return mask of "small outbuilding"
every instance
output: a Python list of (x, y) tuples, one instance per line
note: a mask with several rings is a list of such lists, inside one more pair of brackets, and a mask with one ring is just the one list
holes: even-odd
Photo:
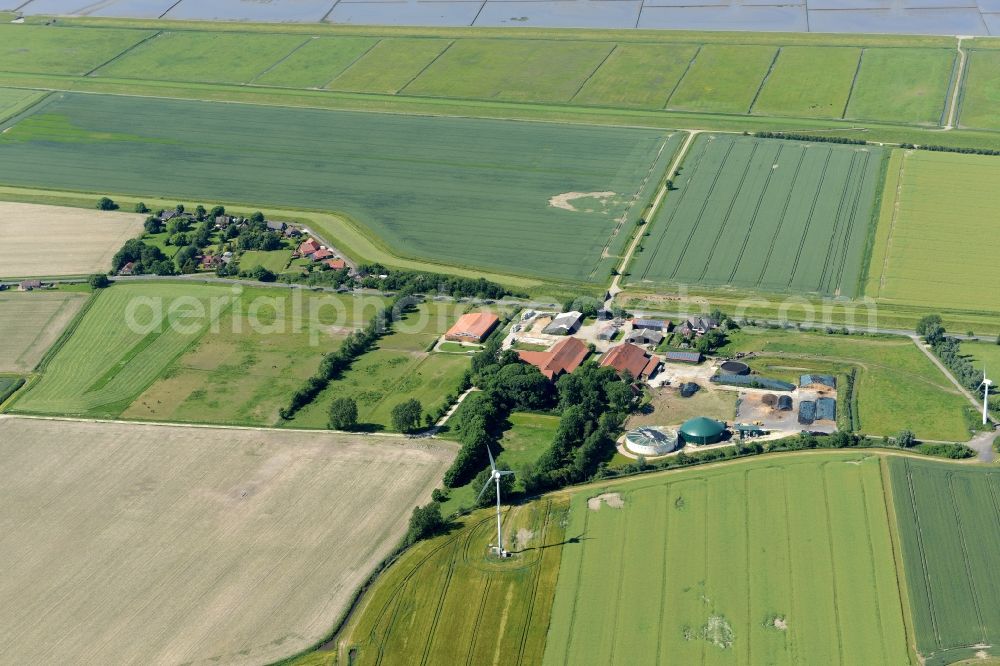
[(799, 387), (821, 386), (836, 389), (836, 377), (832, 375), (820, 374), (804, 374), (800, 376)]
[(576, 332), (580, 328), (583, 318), (583, 313), (578, 311), (571, 311), (557, 315), (541, 332), (550, 335), (570, 335)]
[(702, 356), (701, 352), (695, 351), (669, 351), (665, 353), (665, 361), (672, 362), (694, 364), (699, 364), (702, 360)]
[(679, 435), (683, 442), (687, 444), (704, 445), (713, 444), (723, 440), (726, 433), (726, 427), (725, 423), (706, 417), (696, 417), (685, 422), (679, 429)]
[(816, 409), (815, 420), (821, 420), (836, 421), (836, 401), (834, 398), (826, 397), (821, 397), (816, 400)]

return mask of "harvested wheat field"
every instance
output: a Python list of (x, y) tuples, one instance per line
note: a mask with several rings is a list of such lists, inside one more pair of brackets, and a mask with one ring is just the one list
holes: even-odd
[(0, 202), (0, 277), (17, 277), (81, 275), (108, 271), (111, 267), (111, 259), (126, 240), (140, 235), (143, 230), (143, 216), (136, 214), (8, 202)]
[(412, 507), (425, 502), (454, 455), (451, 445), (375, 436), (43, 420), (0, 416), (0, 537), (5, 573), (0, 579), (0, 652), (8, 663), (265, 664), (300, 651), (323, 637), (343, 613), (355, 589), (402, 537)]
[(0, 294), (0, 372), (28, 373), (37, 366), (45, 353), (59, 337), (87, 300), (88, 294), (76, 292), (54, 291), (37, 291), (27, 292), (5, 291)]

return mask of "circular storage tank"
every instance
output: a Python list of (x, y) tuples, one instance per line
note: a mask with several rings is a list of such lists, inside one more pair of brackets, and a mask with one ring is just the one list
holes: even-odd
[(682, 425), (679, 431), (680, 436), (684, 443), (688, 443), (698, 445), (703, 445), (716, 443), (722, 440), (726, 431), (726, 427), (724, 423), (705, 417), (698, 417), (689, 420)]
[(631, 430), (626, 434), (625, 443), (626, 448), (633, 453), (645, 456), (660, 456), (674, 451), (680, 448), (681, 443), (675, 430), (656, 426), (645, 426)]
[(725, 373), (739, 375), (746, 375), (750, 374), (750, 369), (747, 364), (737, 361), (726, 361), (720, 366), (721, 370)]

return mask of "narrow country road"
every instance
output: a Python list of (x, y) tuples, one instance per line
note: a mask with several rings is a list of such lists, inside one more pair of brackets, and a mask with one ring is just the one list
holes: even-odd
[[(913, 334), (908, 335), (914, 343), (935, 365), (968, 400), (978, 412), (982, 410), (982, 401), (958, 381), (948, 369), (927, 346), (920, 340), (919, 336)], [(992, 415), (988, 419), (993, 422)]]

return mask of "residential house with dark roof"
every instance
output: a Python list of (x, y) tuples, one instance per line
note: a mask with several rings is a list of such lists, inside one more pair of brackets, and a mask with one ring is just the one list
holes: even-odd
[(557, 315), (541, 332), (550, 335), (570, 335), (576, 332), (580, 328), (583, 318), (583, 313), (578, 311), (571, 311)]

